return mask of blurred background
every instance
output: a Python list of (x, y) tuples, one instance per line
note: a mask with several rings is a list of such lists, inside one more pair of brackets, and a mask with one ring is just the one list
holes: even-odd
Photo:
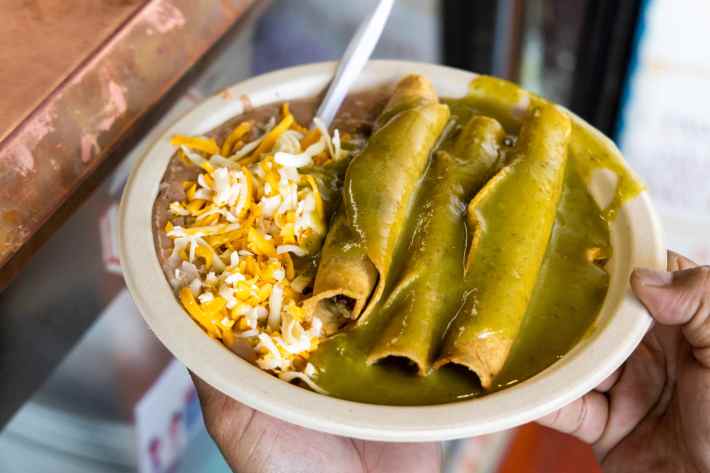
[[(376, 1), (336, 2), (325, 0), (71, 0), (4, 0), (0, 15), (0, 90), (6, 91), (0, 111), (0, 380), (0, 472), (225, 472), (229, 471), (204, 429), (194, 391), (184, 369), (162, 348), (145, 326), (123, 284), (115, 239), (117, 206), (131, 163), (168, 125), (202, 99), (248, 77), (292, 65), (339, 58), (355, 28)], [(398, 0), (374, 56), (438, 63), (508, 78), (571, 109), (613, 138), (647, 184), (661, 215), (668, 246), (704, 263), (710, 262), (710, 99), (710, 56), (705, 33), (710, 3), (689, 0)], [(599, 472), (588, 446), (532, 424), (507, 432), (446, 444), (446, 472)]]

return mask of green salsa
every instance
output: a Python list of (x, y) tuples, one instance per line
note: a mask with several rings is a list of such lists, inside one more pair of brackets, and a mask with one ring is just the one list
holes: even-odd
[[(534, 376), (565, 355), (593, 325), (608, 289), (609, 277), (602, 265), (612, 252), (608, 225), (623, 204), (640, 193), (644, 187), (625, 167), (606, 140), (573, 120), (563, 187), (550, 238), (531, 298), (528, 302), (521, 328), (502, 369), (493, 380), (492, 390), (501, 389)], [(367, 318), (323, 342), (310, 358), (317, 371), (314, 381), (332, 396), (354, 401), (390, 405), (420, 405), (444, 403), (478, 397), (486, 393), (475, 374), (465, 368), (448, 364), (421, 377), (410, 361), (397, 357), (391, 357), (376, 363), (367, 363), (375, 337), (384, 331), (388, 320), (384, 302), (393, 291), (395, 281), (408, 259), (410, 242), (420, 222), (418, 212), (426, 212), (425, 194), (420, 187), (418, 197), (400, 243), (395, 252), (382, 297), (377, 302)], [(453, 124), (461, 125), (474, 115), (495, 117), (503, 126), (512, 144), (528, 109), (545, 101), (509, 83), (495, 78), (479, 76), (470, 84), (470, 94), (464, 98), (442, 100), (451, 110)], [(592, 174), (599, 168), (609, 169), (618, 176), (616, 193), (607, 209), (600, 209), (587, 190)], [(472, 228), (460, 236), (464, 239), (450, 249), (463, 267)], [(599, 264), (589, 264), (587, 251), (593, 249), (601, 256)], [(463, 291), (462, 287), (451, 287), (451, 291)], [(439, 147), (448, 146), (446, 138)]]

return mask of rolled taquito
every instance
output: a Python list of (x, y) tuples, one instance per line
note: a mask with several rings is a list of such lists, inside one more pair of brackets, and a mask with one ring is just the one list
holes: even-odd
[(334, 320), (359, 318), (368, 303), (374, 303), (381, 295), (395, 249), (404, 229), (415, 191), (428, 164), (431, 153), (445, 127), (449, 117), (449, 108), (439, 102), (431, 84), (421, 76), (408, 76), (399, 82), (392, 96), (381, 115), (378, 125), (362, 152), (353, 158), (345, 175), (341, 207), (337, 212), (325, 241), (315, 279), (312, 297), (304, 305), (331, 328)]
[(493, 379), (503, 366), (523, 321), (550, 238), (563, 185), (571, 127), (570, 121), (566, 114), (550, 104), (541, 104), (533, 109), (522, 125), (514, 150), (511, 164), (499, 171), (470, 202), (467, 211), (469, 227), (474, 232), (465, 268), (463, 305), (448, 329), (440, 356), (436, 362), (435, 367), (453, 363), (465, 366), (477, 374), (483, 387), (487, 389), (492, 387)]
[(441, 338), (461, 299), (461, 284), (467, 239), (465, 219), (467, 203), (492, 175), (500, 158), (505, 131), (495, 119), (474, 115), (444, 149), (436, 153), (417, 201), (419, 216), (409, 246), (407, 264), (383, 307), (381, 316), (389, 318), (386, 328), (378, 338), (367, 360), (371, 363), (389, 356), (405, 357), (415, 364), (419, 373), (424, 376), (430, 370), (435, 352), (441, 342)]

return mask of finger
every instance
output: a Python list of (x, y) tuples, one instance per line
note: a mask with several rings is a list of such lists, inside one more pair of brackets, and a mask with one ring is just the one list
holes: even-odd
[(357, 451), (362, 465), (357, 471), (378, 472), (402, 472), (413, 473), (417, 472), (428, 473), (441, 470), (442, 458), (441, 442), (400, 443), (376, 442), (352, 439), (352, 443)]
[(199, 398), (206, 426), (208, 431), (218, 444), (228, 441), (235, 441), (241, 437), (254, 415), (254, 410), (236, 401), (213, 387), (191, 372), (190, 373)]
[(219, 401), (219, 397), (223, 394), (213, 388), (196, 375), (190, 371), (188, 371), (191, 377), (201, 403), (204, 410)]
[[(638, 269), (633, 272), (631, 278), (631, 286), (638, 297), (654, 318), (659, 323), (667, 325), (682, 325), (682, 330), (687, 340), (693, 348), (693, 352), (696, 358), (703, 366), (710, 368), (710, 266), (701, 266), (673, 272), (666, 272), (643, 269)], [(678, 259), (675, 264), (687, 264), (686, 261)]]
[(657, 367), (662, 366), (663, 360), (658, 360), (659, 352), (645, 343), (638, 347), (624, 365), (623, 373), (606, 396), (609, 403), (608, 416), (604, 432), (594, 446), (595, 452), (599, 459), (603, 459), (606, 455), (610, 451), (632, 432), (658, 403), (663, 393), (663, 388), (666, 384), (666, 371)]
[(684, 256), (671, 250), (667, 250), (667, 259), (668, 271), (676, 271), (688, 269), (693, 268), (698, 266), (695, 262)]
[(601, 383), (595, 390), (602, 393), (608, 392), (616, 384), (620, 377), (623, 369), (622, 367), (616, 370)]
[(571, 403), (559, 410), (537, 420), (540, 424), (574, 436), (585, 442), (592, 444), (599, 440), (604, 431), (608, 418), (609, 407), (607, 398), (599, 392), (593, 391)]
[(199, 398), (203, 413), (206, 419), (212, 417), (214, 413), (222, 408), (224, 403), (228, 401), (225, 395), (207, 383), (190, 371), (188, 371), (192, 379)]

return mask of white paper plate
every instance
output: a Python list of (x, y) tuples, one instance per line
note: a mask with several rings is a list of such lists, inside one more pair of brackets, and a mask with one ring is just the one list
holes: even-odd
[[(151, 212), (163, 174), (174, 150), (168, 141), (173, 134), (202, 134), (241, 113), (245, 107), (312, 96), (322, 91), (331, 78), (335, 63), (322, 63), (281, 70), (242, 82), (207, 100), (176, 122), (135, 165), (124, 192), (120, 215), (120, 254), (127, 285), (147, 323), (168, 349), (192, 371), (219, 390), (262, 412), (305, 427), (345, 436), (386, 441), (425, 441), (451, 439), (483, 434), (508, 428), (533, 420), (565, 405), (593, 388), (622, 364), (641, 340), (651, 323), (650, 316), (630, 292), (628, 278), (632, 269), (638, 266), (661, 269), (665, 268), (665, 253), (658, 221), (646, 191), (623, 206), (612, 227), (613, 258), (610, 264), (610, 288), (593, 331), (562, 359), (541, 373), (513, 387), (478, 399), (435, 406), (409, 407), (382, 406), (351, 402), (320, 395), (282, 381), (243, 361), (220, 344), (206, 336), (181, 308), (161, 270), (151, 232)], [(395, 61), (371, 61), (355, 87), (361, 89), (394, 82), (407, 73), (418, 73), (430, 78), (441, 97), (463, 96), (474, 74), (438, 65)], [(598, 173), (595, 193), (607, 193), (613, 184), (608, 173)], [(573, 117), (581, 125), (590, 127), (579, 118)]]

